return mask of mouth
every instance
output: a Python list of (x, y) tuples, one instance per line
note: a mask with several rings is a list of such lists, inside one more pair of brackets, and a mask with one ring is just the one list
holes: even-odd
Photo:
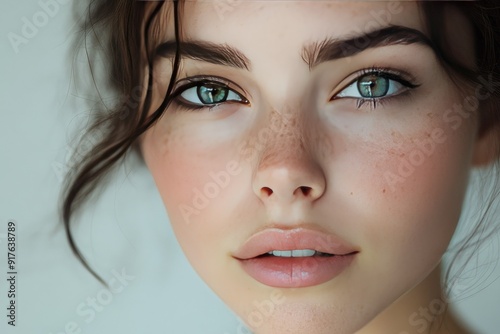
[(288, 257), (293, 257), (295, 258), (302, 257), (327, 256), (333, 256), (333, 254), (325, 253), (314, 250), (309, 249), (306, 249), (302, 250), (274, 250), (262, 255), (259, 256), (263, 256)]
[(352, 262), (359, 251), (355, 248), (336, 236), (313, 230), (301, 228), (287, 230), (272, 228), (260, 232), (249, 238), (233, 257), (239, 261), (244, 271), (250, 276), (259, 282), (268, 286), (282, 288), (294, 288), (314, 286), (330, 281), (342, 273)]

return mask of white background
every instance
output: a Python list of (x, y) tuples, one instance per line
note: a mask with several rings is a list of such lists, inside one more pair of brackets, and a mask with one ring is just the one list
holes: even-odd
[[(13, 2), (3, 0), (0, 9), (0, 79), (0, 304), (0, 332), (29, 334), (72, 333), (64, 328), (74, 322), (85, 333), (181, 333), (228, 334), (247, 333), (238, 320), (195, 274), (183, 256), (170, 228), (164, 208), (147, 169), (136, 159), (131, 159), (121, 168), (98, 200), (93, 202), (77, 222), (77, 239), (93, 267), (108, 281), (114, 277), (114, 272), (124, 271), (133, 278), (114, 286), (121, 291), (109, 295), (76, 260), (69, 249), (57, 211), (61, 171), (71, 153), (71, 139), (77, 126), (81, 126), (85, 120), (86, 107), (76, 99), (70, 83), (72, 63), (68, 58), (74, 31), (71, 3), (61, 4), (59, 9), (16, 53), (8, 38), (10, 32), (21, 35), (24, 16), (30, 20), (42, 10), (37, 1), (31, 0)], [(498, 265), (475, 290), (475, 295), (454, 305), (463, 317), (479, 333), (494, 334), (500, 331), (500, 271)], [(16, 220), (18, 231), (17, 267), (18, 271), (17, 327), (7, 326), (5, 314), (7, 286), (4, 278), (6, 271), (6, 225), (9, 220)], [(498, 236), (471, 266), (498, 259)], [(107, 302), (93, 318), (88, 314), (87, 299), (98, 297)], [(76, 65), (84, 60), (76, 59)]]

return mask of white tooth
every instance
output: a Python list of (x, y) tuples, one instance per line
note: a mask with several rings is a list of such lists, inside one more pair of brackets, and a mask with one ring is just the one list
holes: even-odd
[(282, 251), (277, 250), (273, 251), (273, 253), (274, 256), (283, 257), (291, 257), (292, 255), (292, 251)]
[(292, 252), (292, 256), (295, 257), (307, 257), (312, 256), (316, 253), (314, 250), (310, 250), (307, 249), (303, 250), (293, 250)]
[(314, 256), (317, 252), (313, 250), (308, 249), (305, 249), (301, 250), (297, 250), (285, 251), (275, 250), (268, 252), (268, 254), (272, 254), (273, 256), (282, 257), (307, 257)]

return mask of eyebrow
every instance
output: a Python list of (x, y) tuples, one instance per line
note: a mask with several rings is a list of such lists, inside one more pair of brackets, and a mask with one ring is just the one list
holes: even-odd
[[(385, 46), (419, 44), (431, 47), (435, 51), (436, 51), (430, 39), (422, 32), (412, 28), (397, 25), (393, 25), (375, 30), (367, 33), (363, 33), (342, 39), (327, 38), (319, 42), (314, 42), (304, 46), (301, 53), (302, 58), (309, 67), (311, 69), (322, 63), (335, 60), (354, 56), (368, 49), (372, 48)], [(189, 40), (179, 42), (180, 54), (183, 57), (195, 60), (247, 70), (251, 70), (251, 62), (242, 52), (235, 48), (226, 44), (218, 44), (209, 42)], [(171, 58), (175, 56), (178, 45), (175, 41), (168, 41), (161, 44), (157, 47), (155, 56), (160, 56), (166, 58)]]
[(394, 25), (390, 26), (367, 33), (340, 40), (331, 38), (318, 42), (312, 43), (302, 49), (302, 59), (308, 64), (310, 69), (324, 62), (350, 57), (354, 56), (368, 49), (385, 46), (419, 44), (428, 46), (435, 51), (433, 44), (429, 38), (422, 32), (412, 28)]
[[(251, 62), (242, 52), (226, 44), (217, 44), (209, 42), (199, 41), (181, 41), (179, 44), (181, 57), (191, 58), (190, 59), (203, 61), (215, 64), (222, 65), (249, 70)], [(177, 44), (175, 41), (168, 41), (158, 46), (156, 50), (156, 54), (166, 58), (171, 58), (176, 54)]]

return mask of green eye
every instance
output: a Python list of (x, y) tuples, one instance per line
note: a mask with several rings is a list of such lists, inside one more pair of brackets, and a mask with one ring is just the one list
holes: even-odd
[(418, 87), (418, 85), (413, 84), (402, 78), (400, 75), (388, 72), (374, 71), (369, 73), (365, 73), (361, 75), (350, 84), (337, 94), (334, 98), (349, 98), (356, 99), (362, 103), (369, 101), (378, 101), (389, 97), (398, 95), (407, 90)]
[(218, 86), (212, 85), (201, 85), (197, 87), (197, 94), (200, 101), (204, 104), (213, 104), (220, 103), (226, 101), (229, 93), (229, 89), (225, 87)]
[(236, 92), (225, 85), (214, 82), (201, 82), (184, 90), (180, 94), (180, 96), (184, 102), (201, 107), (208, 106), (212, 106), (225, 103), (226, 102), (233, 102), (248, 103), (248, 100)]
[(362, 77), (357, 81), (357, 88), (362, 98), (373, 98), (382, 97), (387, 95), (390, 86), (389, 79), (378, 75), (373, 74), (369, 74)]

